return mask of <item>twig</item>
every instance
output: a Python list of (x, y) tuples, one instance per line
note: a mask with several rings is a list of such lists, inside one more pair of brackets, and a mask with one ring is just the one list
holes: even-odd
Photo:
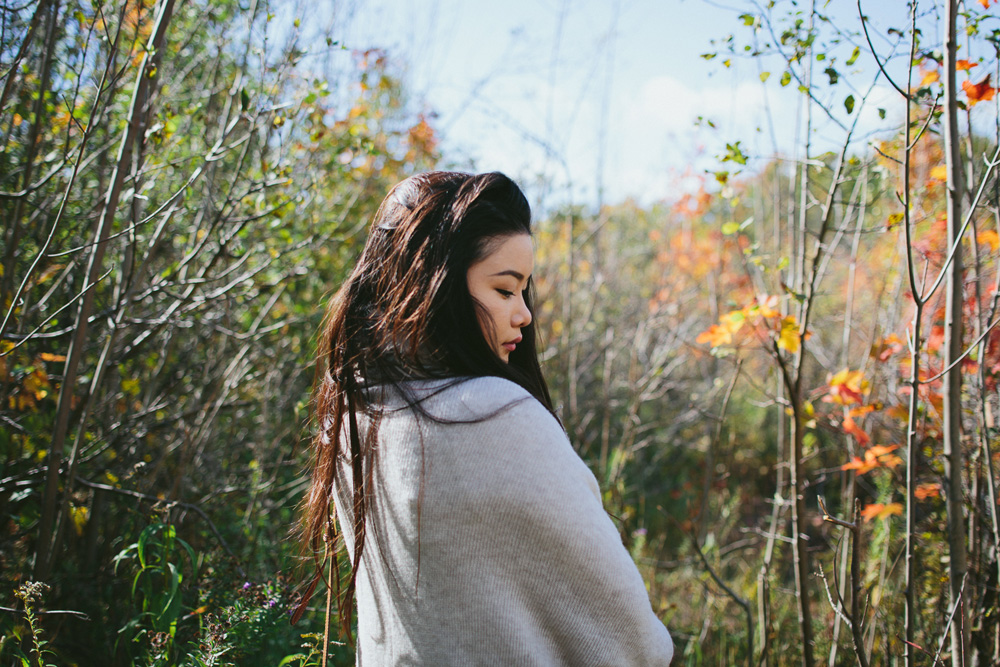
[(865, 652), (863, 636), (863, 616), (860, 610), (859, 594), (862, 589), (860, 567), (862, 530), (859, 520), (859, 512), (856, 499), (854, 511), (854, 523), (847, 522), (832, 516), (828, 511), (822, 496), (818, 496), (818, 501), (823, 513), (823, 520), (848, 529), (852, 534), (851, 567), (851, 620), (847, 621), (851, 631), (856, 656), (861, 667), (869, 667), (869, 659)]
[[(91, 619), (86, 613), (73, 610), (46, 610), (42, 611), (35, 611), (35, 615), (68, 615), (77, 617), (83, 620), (90, 621)], [(0, 606), (0, 612), (4, 612), (24, 615), (26, 611), (8, 607)]]
[(949, 630), (943, 634), (937, 650), (932, 659), (936, 665), (939, 661), (939, 657), (943, 651), (945, 643), (950, 636), (950, 630), (957, 611), (962, 605), (964, 590), (970, 572), (966, 571), (963, 577), (959, 593), (954, 602), (950, 611), (948, 619), (945, 625)]
[(1000, 146), (999, 144), (992, 159), (986, 161), (987, 169), (981, 180), (979, 188), (975, 197), (970, 206), (964, 221), (961, 227), (956, 234), (939, 274), (929, 291), (919, 297), (924, 301), (929, 300), (946, 276), (957, 250), (961, 245), (961, 240), (970, 224), (993, 170), (1000, 162)]
[(746, 615), (748, 629), (747, 640), (747, 666), (753, 666), (753, 643), (754, 639), (753, 624), (753, 618), (749, 602), (741, 597), (734, 591), (716, 574), (703, 553), (695, 535), (691, 534), (690, 536), (695, 549), (707, 571), (716, 583), (724, 590), (727, 595), (743, 609)]
[(864, 33), (873, 57), (880, 70), (883, 75), (893, 88), (909, 101), (911, 99), (908, 93), (904, 92), (894, 81), (886, 71), (876, 52), (868, 31), (867, 20), (861, 8), (861, 0), (857, 0), (858, 10)]
[(997, 325), (1000, 324), (1000, 318), (997, 318), (989, 325), (978, 339), (973, 343), (953, 362), (947, 367), (935, 376), (925, 379), (919, 380), (919, 384), (927, 384), (945, 375), (962, 362)]

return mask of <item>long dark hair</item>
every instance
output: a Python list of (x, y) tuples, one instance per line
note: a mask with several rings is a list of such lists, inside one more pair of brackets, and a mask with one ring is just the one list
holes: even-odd
[[(484, 335), (479, 321), (489, 315), (470, 295), (465, 277), (470, 266), (490, 253), (498, 239), (530, 232), (530, 206), (514, 181), (499, 173), (473, 174), (439, 171), (415, 175), (395, 185), (377, 210), (364, 251), (349, 278), (331, 301), (319, 340), (313, 407), (316, 432), (313, 441), (314, 466), (303, 518), (303, 534), (318, 570), (309, 593), (322, 578), (325, 556), (344, 553), (332, 506), (338, 456), (348, 455), (352, 462), (354, 553), (346, 585), (341, 585), (337, 567), (327, 586), (336, 586), (341, 630), (349, 637), (355, 580), (365, 541), (367, 507), (370, 503), (372, 459), (378, 423), (376, 418), (362, 436), (356, 419), (360, 412), (372, 413), (370, 386), (391, 387), (425, 417), (418, 400), (404, 383), (410, 379), (497, 376), (518, 383), (554, 414), (552, 402), (539, 365), (534, 323), (521, 329), (522, 340), (504, 363)], [(532, 312), (533, 290), (530, 281), (524, 298)]]

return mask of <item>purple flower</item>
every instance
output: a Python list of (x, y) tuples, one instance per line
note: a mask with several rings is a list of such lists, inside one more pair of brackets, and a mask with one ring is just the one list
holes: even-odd
[(243, 585), (242, 589), (245, 591), (250, 589), (251, 587), (251, 583), (249, 582), (245, 582)]

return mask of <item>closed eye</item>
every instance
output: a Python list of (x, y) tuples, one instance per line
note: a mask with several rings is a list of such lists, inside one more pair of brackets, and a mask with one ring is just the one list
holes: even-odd
[(497, 292), (502, 295), (505, 299), (508, 298), (512, 297), (514, 293), (510, 291), (503, 289), (497, 288)]

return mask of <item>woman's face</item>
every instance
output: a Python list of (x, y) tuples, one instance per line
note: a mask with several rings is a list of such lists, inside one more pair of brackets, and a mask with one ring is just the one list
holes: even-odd
[(482, 306), (490, 320), (480, 317), (480, 325), (486, 339), (500, 358), (505, 362), (522, 338), (520, 330), (531, 322), (532, 316), (525, 302), (525, 291), (533, 269), (533, 244), (529, 234), (517, 234), (492, 240), (488, 245), (490, 252), (481, 260), (472, 264), (467, 271), (467, 284), (471, 297)]

